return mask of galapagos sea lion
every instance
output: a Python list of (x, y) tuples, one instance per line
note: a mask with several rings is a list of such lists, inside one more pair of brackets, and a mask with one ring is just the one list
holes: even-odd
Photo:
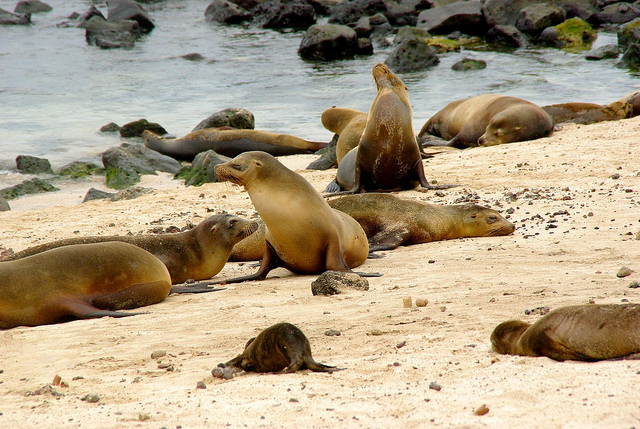
[(616, 102), (606, 106), (590, 103), (572, 102), (542, 106), (541, 108), (550, 115), (556, 124), (569, 122), (571, 123), (586, 124), (623, 119), (629, 117), (633, 107), (632, 105), (623, 105), (622, 103)]
[(207, 128), (189, 133), (182, 137), (174, 139), (164, 138), (147, 130), (143, 133), (143, 137), (145, 146), (156, 151), (179, 160), (192, 161), (198, 153), (209, 150), (213, 150), (217, 153), (229, 157), (234, 157), (244, 152), (251, 151), (263, 151), (278, 156), (312, 153), (327, 146), (329, 143), (307, 141), (297, 137), (289, 135), (257, 130), (237, 129), (226, 127), (219, 128)]
[(366, 125), (368, 114), (354, 109), (346, 108), (331, 107), (323, 112), (321, 116), (321, 122), (326, 129), (338, 135), (336, 147), (336, 157), (339, 164), (344, 156), (352, 149), (358, 145)]
[(266, 226), (265, 233), (266, 246), (259, 270), (256, 274), (223, 281), (227, 283), (266, 278), (267, 272), (276, 267), (284, 267), (295, 273), (317, 274), (327, 270), (348, 271), (352, 268), (360, 265), (367, 259), (368, 247), (366, 236), (360, 225), (351, 217), (330, 207), (322, 197), (303, 177), (287, 168), (274, 157), (264, 152), (246, 152), (225, 163), (215, 166), (215, 172), (220, 180), (226, 180), (244, 187), (257, 211)]
[(448, 140), (444, 145), (458, 148), (463, 148), (479, 146), (489, 146), (506, 143), (532, 140), (549, 136), (553, 133), (554, 125), (553, 121), (549, 114), (533, 103), (519, 98), (492, 94), (482, 94), (469, 98), (455, 101), (448, 104), (425, 123), (418, 136), (419, 140), (428, 145), (434, 145), (432, 141), (425, 142), (427, 135), (433, 135)]
[(346, 154), (339, 165), (337, 178), (327, 188), (327, 192), (336, 192), (342, 189), (352, 193), (377, 190), (388, 191), (414, 188), (418, 186), (431, 189), (438, 188), (429, 184), (424, 173), (421, 150), (417, 143), (413, 129), (411, 108), (407, 89), (402, 81), (383, 64), (380, 63), (373, 67), (372, 72), (377, 88), (377, 94), (371, 106), (359, 145)]
[(239, 369), (250, 372), (281, 372), (290, 373), (306, 369), (316, 372), (329, 372), (337, 370), (334, 366), (329, 366), (315, 361), (312, 356), (309, 340), (299, 328), (289, 323), (278, 323), (264, 330), (257, 336), (248, 341), (242, 354), (231, 360), (219, 366)]
[(3, 260), (15, 260), (51, 249), (74, 244), (83, 244), (113, 241), (126, 242), (137, 246), (150, 252), (163, 262), (169, 270), (172, 284), (182, 283), (190, 279), (197, 280), (209, 279), (217, 274), (223, 267), (227, 261), (235, 244), (248, 237), (258, 228), (258, 223), (227, 214), (221, 214), (208, 217), (192, 229), (181, 233), (149, 234), (126, 236), (95, 236), (71, 238), (51, 242), (28, 248)]
[(515, 226), (494, 210), (473, 204), (449, 205), (436, 205), (401, 199), (389, 194), (368, 193), (339, 197), (328, 201), (330, 206), (353, 217), (363, 228), (368, 238), (370, 252), (382, 250), (390, 250), (402, 245), (408, 245), (464, 237), (502, 236), (513, 233)]
[(140, 313), (123, 313), (116, 310), (135, 308), (161, 302), (170, 294), (171, 280), (168, 270), (160, 260), (148, 252), (131, 244), (119, 242), (107, 242), (60, 247), (14, 261), (0, 262), (0, 328), (5, 329), (21, 326), (33, 326), (56, 323), (74, 318), (123, 317)]
[(497, 353), (527, 356), (545, 356), (558, 361), (570, 360), (591, 361), (620, 358), (640, 353), (640, 304), (607, 304), (599, 305), (590, 304), (561, 307), (550, 312), (533, 324), (517, 320), (506, 321), (498, 325), (491, 334), (492, 347)]

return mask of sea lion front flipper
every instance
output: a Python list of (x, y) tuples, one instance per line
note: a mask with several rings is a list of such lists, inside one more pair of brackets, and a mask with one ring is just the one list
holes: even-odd
[(369, 240), (369, 253), (376, 251), (387, 250), (392, 250), (398, 247), (407, 241), (411, 235), (411, 231), (406, 227), (400, 227), (402, 228), (384, 230), (373, 236)]
[(117, 317), (115, 318), (127, 317), (146, 313), (126, 313), (115, 311), (99, 309), (88, 303), (80, 299), (66, 299), (59, 303), (61, 311), (81, 319), (86, 319), (106, 317)]
[(333, 181), (328, 184), (324, 192), (332, 194), (339, 193), (343, 190), (342, 189), (336, 178)]
[(272, 269), (279, 267), (287, 267), (282, 261), (269, 241), (265, 241), (266, 245), (264, 255), (261, 261), (259, 270), (254, 274), (209, 283), (212, 285), (221, 284), (240, 283), (246, 281), (263, 280)]

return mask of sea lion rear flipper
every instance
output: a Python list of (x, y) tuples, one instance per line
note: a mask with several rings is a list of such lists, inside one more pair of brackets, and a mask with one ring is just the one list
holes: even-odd
[(317, 372), (331, 372), (344, 370), (346, 368), (337, 368), (334, 366), (327, 365), (317, 362), (311, 358), (304, 360), (306, 368), (312, 371)]
[(205, 293), (225, 290), (225, 288), (221, 288), (209, 287), (214, 283), (206, 281), (204, 282), (194, 283), (190, 284), (174, 285), (171, 288), (171, 294), (192, 293)]
[(342, 191), (342, 189), (339, 184), (336, 178), (333, 181), (328, 184), (324, 192), (334, 194), (334, 193), (338, 193)]
[(67, 299), (58, 304), (61, 306), (63, 311), (80, 319), (86, 319), (106, 317), (117, 317), (117, 318), (133, 316), (146, 313), (126, 313), (115, 311), (99, 309), (88, 303), (80, 299)]

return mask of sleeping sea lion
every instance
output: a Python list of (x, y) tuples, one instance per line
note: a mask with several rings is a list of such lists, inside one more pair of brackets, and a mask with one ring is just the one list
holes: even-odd
[(552, 119), (546, 112), (536, 105), (520, 98), (490, 94), (484, 94), (452, 102), (447, 105), (428, 120), (422, 128), (418, 136), (419, 140), (428, 145), (434, 145), (433, 141), (425, 142), (429, 134), (448, 140), (444, 145), (459, 148), (463, 148), (479, 146), (489, 146), (506, 143), (532, 140), (549, 136), (553, 133), (554, 124)]
[(264, 131), (245, 129), (236, 129), (228, 127), (208, 128), (192, 132), (180, 138), (172, 139), (164, 138), (148, 130), (144, 131), (142, 136), (146, 147), (179, 160), (192, 161), (198, 153), (213, 149), (218, 154), (230, 157), (234, 157), (241, 153), (249, 151), (264, 151), (276, 156), (312, 153), (327, 146), (329, 143), (307, 141), (294, 136)]
[(321, 118), (321, 122), (326, 129), (338, 135), (336, 147), (336, 157), (339, 164), (344, 156), (352, 149), (358, 145), (366, 125), (367, 119), (367, 113), (348, 108), (331, 107), (323, 112)]
[(585, 124), (597, 123), (597, 122), (617, 120), (630, 117), (633, 107), (632, 105), (622, 105), (621, 103), (615, 102), (607, 106), (591, 103), (569, 102), (571, 103), (565, 103), (549, 105), (540, 107), (550, 115), (556, 124), (570, 122), (570, 123)]
[(640, 353), (640, 304), (607, 304), (599, 305), (590, 304), (563, 307), (553, 310), (533, 324), (517, 320), (512, 320), (499, 324), (490, 336), (494, 351), (503, 354), (512, 354), (526, 356), (545, 356), (558, 361), (570, 360), (591, 361), (620, 358)]
[(131, 316), (140, 313), (123, 313), (116, 310), (135, 308), (161, 302), (170, 294), (171, 280), (168, 270), (162, 262), (150, 253), (131, 244), (119, 242), (107, 242), (60, 247), (14, 261), (0, 262), (0, 328), (5, 329), (21, 326), (33, 326), (56, 323), (76, 318), (120, 317)]
[(216, 275), (223, 267), (227, 261), (234, 245), (252, 234), (258, 227), (257, 223), (227, 214), (221, 214), (208, 217), (192, 229), (181, 233), (149, 234), (126, 236), (95, 236), (71, 238), (51, 242), (28, 248), (3, 260), (15, 260), (51, 249), (74, 244), (83, 244), (113, 241), (118, 241), (130, 243), (148, 251), (157, 257), (167, 266), (173, 284), (182, 283), (190, 279), (195, 280), (201, 280), (208, 279)]
[(361, 264), (367, 259), (368, 247), (366, 236), (359, 224), (351, 217), (330, 207), (322, 197), (303, 177), (287, 168), (271, 155), (263, 152), (246, 152), (225, 163), (215, 166), (215, 173), (221, 181), (227, 180), (244, 187), (257, 211), (266, 226), (265, 235), (266, 245), (260, 268), (256, 274), (224, 281), (226, 283), (263, 279), (272, 268), (283, 267), (296, 273), (317, 274), (327, 270), (348, 271)]
[(312, 356), (310, 344), (307, 338), (299, 328), (289, 323), (278, 323), (264, 330), (256, 337), (252, 338), (248, 341), (242, 354), (231, 360), (218, 366), (241, 369), (249, 372), (281, 372), (290, 373), (306, 369), (316, 372), (331, 372), (336, 370), (335, 366), (330, 366), (316, 362)]

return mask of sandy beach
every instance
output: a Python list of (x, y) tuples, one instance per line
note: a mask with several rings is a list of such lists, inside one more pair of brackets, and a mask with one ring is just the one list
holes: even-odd
[[(498, 355), (491, 350), (489, 337), (495, 325), (513, 317), (533, 323), (541, 315), (524, 311), (546, 306), (552, 309), (572, 304), (640, 302), (640, 288), (628, 287), (640, 277), (640, 122), (640, 118), (588, 125), (566, 125), (549, 138), (492, 147), (446, 151), (425, 162), (427, 179), (460, 186), (436, 192), (401, 191), (398, 197), (440, 204), (475, 202), (498, 210), (518, 227), (513, 235), (503, 237), (467, 238), (402, 247), (382, 253), (383, 258), (369, 260), (357, 270), (383, 273), (382, 277), (368, 279), (371, 289), (327, 297), (312, 297), (310, 283), (317, 277), (294, 275), (283, 269), (275, 270), (263, 281), (226, 286), (225, 290), (207, 294), (169, 296), (164, 302), (142, 309), (146, 314), (120, 319), (106, 318), (27, 328), (21, 327), (0, 332), (0, 421), (5, 427), (74, 428), (167, 427), (369, 428), (478, 427), (507, 428), (627, 428), (640, 425), (640, 361), (558, 362), (549, 359)], [(79, 203), (90, 184), (77, 184), (69, 191), (9, 201), (13, 211), (0, 213), (2, 248), (17, 251), (44, 242), (73, 236), (147, 233), (156, 227), (184, 226), (223, 211), (251, 218), (255, 211), (245, 190), (229, 183), (215, 183), (193, 188), (164, 175), (145, 177), (141, 186), (154, 186), (155, 192), (131, 200)], [(248, 339), (270, 325), (284, 321), (298, 325), (309, 338), (315, 360), (346, 369), (336, 373), (257, 374), (243, 373), (230, 380), (213, 379), (210, 370), (240, 353)], [(336, 170), (310, 171), (303, 169), (315, 156), (283, 158), (283, 163), (299, 172), (320, 192), (333, 178)], [(216, 279), (252, 273), (256, 268), (247, 263), (228, 263)], [(426, 307), (403, 307), (405, 297), (429, 299)], [(625, 265), (634, 272), (620, 279), (616, 274)], [(48, 388), (57, 374), (66, 385)], [(484, 415), (473, 414), (483, 404), (490, 410)], [(155, 351), (166, 351), (165, 357), (151, 359)], [(339, 336), (324, 335), (330, 329), (341, 331)]]

